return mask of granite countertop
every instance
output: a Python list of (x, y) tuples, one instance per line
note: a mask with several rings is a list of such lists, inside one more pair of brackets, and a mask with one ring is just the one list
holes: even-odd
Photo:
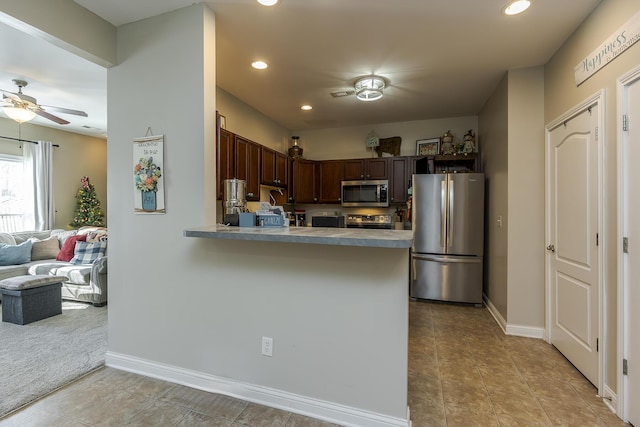
[(242, 227), (219, 225), (191, 228), (184, 230), (184, 237), (192, 237), (237, 240), (260, 241), (314, 244), (348, 246), (388, 248), (399, 248), (406, 249), (411, 247), (413, 238), (413, 232), (405, 230), (383, 230), (340, 228), (310, 227)]

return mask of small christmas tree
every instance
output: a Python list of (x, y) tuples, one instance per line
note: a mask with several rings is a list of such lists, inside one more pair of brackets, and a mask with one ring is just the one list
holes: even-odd
[(100, 202), (97, 197), (95, 190), (94, 185), (90, 184), (88, 176), (84, 176), (81, 180), (82, 186), (78, 191), (76, 197), (76, 207), (73, 220), (69, 225), (72, 227), (91, 226), (104, 226), (104, 214), (100, 207)]

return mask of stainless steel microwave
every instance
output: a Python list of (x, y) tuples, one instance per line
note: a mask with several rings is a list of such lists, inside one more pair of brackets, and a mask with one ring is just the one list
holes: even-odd
[(341, 205), (347, 207), (389, 207), (388, 190), (388, 180), (354, 180), (352, 181), (342, 181), (341, 188)]

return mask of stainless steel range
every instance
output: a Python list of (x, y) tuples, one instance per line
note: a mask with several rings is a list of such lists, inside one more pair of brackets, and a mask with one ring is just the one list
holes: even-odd
[(392, 219), (392, 215), (363, 215), (349, 214), (346, 219), (346, 227), (349, 228), (381, 229), (392, 229), (393, 225)]

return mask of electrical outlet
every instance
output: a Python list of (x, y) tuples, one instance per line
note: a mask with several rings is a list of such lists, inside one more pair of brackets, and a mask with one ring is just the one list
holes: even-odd
[(503, 217), (500, 215), (498, 215), (497, 218), (497, 225), (498, 227), (502, 227), (503, 223)]
[(272, 357), (273, 353), (273, 339), (269, 337), (264, 337), (263, 335), (262, 340), (262, 355)]

